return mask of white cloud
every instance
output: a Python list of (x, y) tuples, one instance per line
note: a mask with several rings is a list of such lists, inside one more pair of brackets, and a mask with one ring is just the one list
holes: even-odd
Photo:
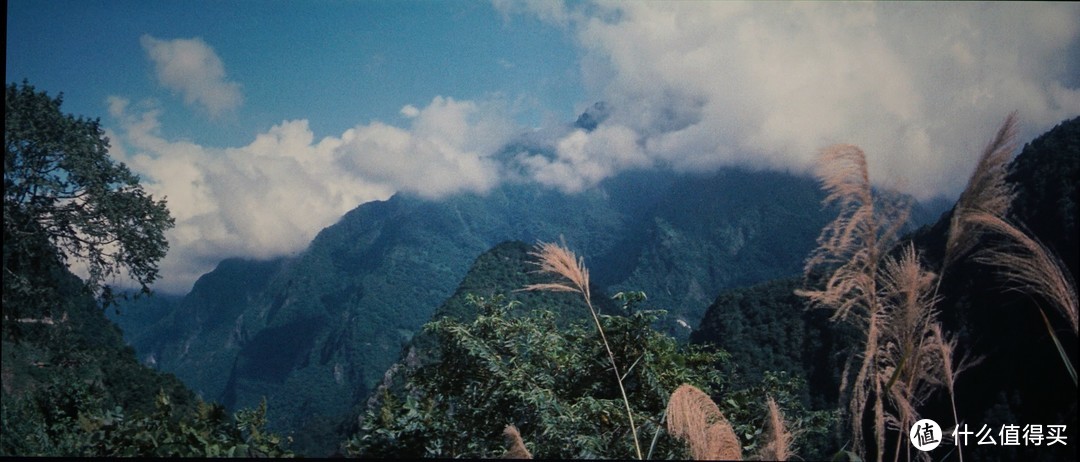
[[(159, 123), (160, 110), (155, 104), (111, 98), (108, 111), (120, 124), (107, 134), (114, 142), (113, 155), (129, 164), (157, 197), (167, 196), (178, 225), (169, 234), (171, 249), (162, 266), (162, 289), (183, 290), (220, 260), (232, 256), (264, 258), (300, 251), (321, 230), (361, 203), (404, 191), (431, 198), (463, 191), (485, 192), (512, 174), (567, 191), (579, 191), (621, 171), (660, 165), (685, 170), (708, 170), (728, 165), (805, 170), (824, 146), (839, 142), (859, 143), (870, 156), (871, 174), (877, 181), (902, 180), (920, 198), (961, 189), (978, 152), (1008, 112), (1018, 109), (1027, 139), (1080, 112), (1080, 92), (1066, 74), (1070, 60), (1077, 60), (1080, 4), (1015, 4), (642, 2), (573, 4), (541, 3), (496, 3), (504, 14), (517, 14), (523, 7), (574, 35), (581, 49), (581, 72), (592, 101), (607, 101), (611, 115), (593, 131), (551, 126), (531, 134), (525, 149), (495, 156), (515, 134), (508, 102), (476, 102), (437, 97), (424, 107), (406, 105), (399, 110), (408, 125), (401, 127), (373, 121), (318, 140), (305, 120), (282, 121), (245, 146), (219, 149), (167, 139)], [(220, 58), (200, 39), (164, 41), (145, 35), (142, 44), (155, 62), (160, 82), (214, 115), (240, 106), (240, 86), (227, 80)]]
[(341, 147), (336, 151), (338, 165), (359, 177), (374, 183), (392, 185), (395, 189), (409, 191), (425, 197), (437, 197), (460, 191), (485, 191), (498, 184), (500, 169), (498, 163), (489, 157), (513, 135), (513, 127), (506, 116), (493, 106), (484, 106), (468, 101), (456, 101), (451, 98), (436, 97), (425, 109), (402, 110), (411, 115), (411, 128), (407, 130), (379, 123), (356, 127), (343, 134)]
[[(766, 168), (805, 169), (824, 146), (841, 141), (859, 144), (869, 153), (872, 177), (905, 182), (908, 190), (923, 198), (939, 193), (954, 194), (962, 187), (978, 152), (1009, 111), (1018, 110), (1027, 139), (1080, 112), (1080, 89), (1067, 87), (1066, 63), (1077, 54), (1080, 6), (1073, 4), (721, 2), (603, 2), (571, 6), (540, 4), (534, 12), (540, 18), (570, 29), (583, 49), (582, 73), (591, 96), (616, 108), (605, 125), (622, 127), (635, 133), (647, 159), (680, 169), (697, 170), (735, 164)], [(542, 164), (554, 160), (531, 159), (541, 182), (549, 176), (581, 173)], [(607, 173), (614, 173), (622, 164), (614, 163)]]
[(572, 131), (555, 142), (555, 152), (553, 158), (540, 154), (526, 152), (518, 154), (514, 160), (522, 167), (529, 176), (539, 183), (558, 188), (566, 192), (577, 193), (622, 170), (649, 166), (652, 161), (648, 158), (639, 142), (637, 133), (625, 127), (617, 125), (602, 125), (590, 133), (580, 129)]
[(148, 35), (143, 35), (140, 40), (143, 48), (155, 66), (155, 72), (160, 84), (183, 95), (186, 104), (200, 106), (213, 117), (237, 108), (242, 104), (243, 98), (239, 84), (228, 80), (223, 63), (213, 49), (200, 38), (165, 40), (161, 40)]
[(400, 113), (404, 116), (408, 118), (414, 118), (419, 115), (420, 112), (419, 109), (412, 105), (407, 105), (401, 108)]
[(132, 103), (124, 98), (112, 97), (107, 103), (119, 127), (106, 133), (113, 141), (112, 155), (141, 175), (143, 184), (157, 198), (165, 197), (177, 225), (167, 233), (171, 249), (161, 264), (162, 279), (155, 285), (168, 292), (186, 291), (196, 279), (226, 257), (271, 258), (303, 250), (319, 230), (336, 222), (344, 213), (367, 201), (385, 199), (397, 191), (410, 191), (430, 198), (462, 191), (484, 191), (498, 183), (498, 166), (484, 155), (505, 142), (510, 130), (493, 115), (499, 111), (481, 110), (486, 105), (438, 97), (417, 112), (408, 130), (376, 122), (351, 128), (338, 137), (330, 136), (317, 141), (306, 120), (285, 121), (260, 134), (247, 146), (219, 149), (165, 138), (159, 122), (160, 110), (151, 102)]

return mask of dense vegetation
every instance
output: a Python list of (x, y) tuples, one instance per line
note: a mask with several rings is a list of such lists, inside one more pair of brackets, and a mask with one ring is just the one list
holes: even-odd
[[(540, 458), (636, 457), (631, 429), (603, 342), (579, 294), (520, 292), (521, 287), (543, 285), (544, 276), (535, 273), (525, 243), (507, 242), (480, 256), (454, 297), (438, 311), (446, 314), (425, 326), (426, 337), (405, 350), (403, 361), (393, 368), (364, 413), (362, 425), (347, 449), (355, 455), (385, 457), (495, 457), (506, 451), (500, 434), (507, 424), (516, 425), (531, 454)], [(613, 350), (614, 362), (627, 369), (623, 380), (645, 456), (687, 458), (686, 448), (662, 428), (669, 396), (681, 383), (693, 384), (718, 396), (721, 411), (729, 418), (746, 454), (755, 452), (764, 446), (768, 396), (779, 402), (790, 422), (813, 442), (827, 434), (833, 421), (832, 412), (808, 412), (799, 399), (806, 383), (786, 373), (765, 373), (760, 381), (735, 387), (731, 379), (733, 368), (726, 353), (681, 345), (652, 327), (665, 312), (644, 309), (645, 297), (639, 293), (620, 293), (597, 320)], [(820, 446), (800, 445), (802, 453), (821, 457)], [(475, 296), (468, 291), (482, 287), (487, 296)]]
[[(5, 101), (4, 286), (2, 344), (2, 392), (0, 396), (0, 456), (132, 456), (289, 455), (282, 437), (264, 432), (265, 408), (241, 411), (233, 418), (222, 407), (201, 403), (175, 376), (159, 373), (136, 362), (134, 350), (125, 344), (117, 327), (106, 319), (103, 310), (115, 299), (103, 282), (108, 275), (130, 273), (145, 293), (156, 276), (157, 263), (167, 249), (162, 232), (172, 223), (164, 204), (145, 194), (125, 165), (113, 163), (107, 154), (108, 144), (96, 122), (60, 113), (61, 98), (53, 98), (25, 83), (8, 85)], [(67, 269), (72, 261), (88, 265), (89, 277), (81, 280)]]
[[(809, 180), (776, 173), (727, 170), (706, 178), (637, 171), (573, 196), (524, 185), (508, 185), (485, 196), (465, 195), (435, 202), (402, 196), (360, 207), (320, 234), (303, 255), (269, 261), (225, 260), (185, 297), (121, 302), (114, 318), (132, 330), (129, 338), (146, 361), (178, 373), (194, 393), (176, 378), (141, 366), (103, 310), (116, 301), (104, 277), (129, 273), (146, 293), (166, 248), (161, 232), (172, 224), (164, 203), (147, 195), (123, 164), (112, 164), (98, 123), (61, 114), (60, 102), (24, 84), (6, 89), (4, 289), (0, 454), (67, 456), (291, 456), (290, 446), (312, 456), (342, 449), (354, 455), (389, 457), (493, 457), (508, 451), (501, 438), (538, 457), (684, 457), (700, 453), (687, 426), (725, 427), (738, 455), (819, 459), (842, 455), (873, 459), (910, 456), (903, 435), (916, 417), (932, 417), (944, 426), (1066, 425), (1067, 446), (966, 446), (956, 456), (979, 460), (1054, 460), (1076, 458), (1076, 372), (1077, 184), (1080, 180), (1080, 118), (1069, 120), (1027, 145), (1011, 164), (1010, 121), (988, 147), (958, 204), (934, 224), (904, 235), (905, 208), (870, 188), (862, 152), (848, 145), (828, 149), (821, 176), (831, 208), (817, 207), (823, 196)], [(582, 250), (596, 269), (594, 280), (572, 252), (557, 266), (546, 250), (505, 238), (553, 240), (562, 234)], [(671, 410), (684, 400), (704, 405), (712, 423), (674, 424)], [(680, 341), (714, 293), (718, 294), (687, 343)], [(809, 254), (805, 279), (776, 279), (796, 273)], [(88, 266), (84, 280), (67, 270), (72, 263)], [(581, 124), (601, 123), (601, 108)]]
[[(108, 154), (108, 141), (98, 121), (61, 113), (62, 95), (54, 98), (24, 82), (20, 85), (8, 84), (5, 91), (4, 166), (4, 253), (3, 302), (5, 315), (13, 319), (52, 316), (54, 288), (51, 267), (53, 260), (83, 267), (88, 275), (83, 282), (87, 291), (100, 297), (107, 304), (113, 300), (112, 291), (104, 282), (114, 276), (128, 277), (146, 293), (157, 277), (157, 264), (169, 247), (163, 233), (175, 224), (163, 200), (156, 200), (144, 191), (135, 175), (122, 163), (114, 163)], [(5, 319), (4, 328), (16, 336), (20, 323)]]
[[(329, 435), (337, 422), (352, 420), (342, 403), (362, 403), (407, 343), (462, 280), (476, 256), (505, 240), (558, 240), (560, 235), (595, 266), (594, 284), (610, 293), (641, 290), (649, 294), (650, 302), (670, 314), (658, 321), (659, 330), (684, 339), (713, 296), (724, 288), (797, 274), (817, 232), (829, 216), (816, 205), (821, 196), (813, 180), (785, 174), (732, 169), (703, 177), (665, 172), (629, 172), (591, 189), (571, 196), (530, 184), (507, 184), (484, 195), (465, 194), (433, 202), (399, 194), (386, 201), (364, 204), (318, 235), (309, 248), (298, 256), (264, 262), (228, 260), (200, 279), (172, 312), (150, 325), (115, 317), (142, 358), (154, 358), (159, 369), (174, 373), (204, 398), (239, 407), (256, 406), (263, 396), (268, 397), (271, 427), (294, 435), (298, 448), (312, 455), (327, 454), (337, 446), (335, 440), (308, 441), (307, 435)], [(263, 347), (283, 333), (305, 337), (284, 350)], [(274, 364), (273, 373), (258, 373), (262, 364)], [(767, 185), (778, 185), (772, 193), (763, 192)]]
[[(956, 336), (955, 359), (979, 359), (977, 363), (957, 376), (954, 393), (957, 415), (976, 432), (984, 424), (996, 429), (1007, 424), (1067, 424), (1069, 441), (1074, 438), (1076, 419), (1075, 383), (1071, 381), (1062, 360), (1076, 364), (1077, 338), (1066, 316), (1052, 308), (1053, 304), (1037, 294), (1015, 292), (997, 268), (973, 258), (956, 258), (941, 276), (937, 317), (944, 331)], [(859, 331), (848, 324), (828, 323), (829, 310), (805, 310), (805, 301), (791, 293), (793, 289), (820, 285), (791, 279), (723, 293), (710, 308), (692, 337), (693, 341), (718, 345), (731, 353), (733, 362), (751, 377), (760, 374), (763, 367), (775, 367), (806, 377), (810, 384), (805, 403), (813, 409), (838, 409), (851, 397), (840, 395), (841, 367), (853, 348), (862, 348)], [(1028, 144), (1008, 166), (1006, 179), (1016, 192), (1006, 219), (1031, 233), (1053, 253), (1062, 257), (1069, 277), (1076, 281), (1076, 224), (1077, 184), (1080, 179), (1080, 119), (1069, 120)], [(962, 454), (975, 460), (1059, 460), (1075, 458), (1075, 446), (1037, 447), (972, 446)], [(924, 268), (942, 268), (954, 213), (948, 213), (932, 226), (926, 226), (899, 242), (914, 242)], [(949, 393), (937, 393), (920, 406), (923, 415), (941, 422), (954, 422)], [(968, 256), (1000, 246), (1006, 239), (988, 232), (976, 240)], [(890, 436), (885, 446), (891, 451), (896, 437)], [(1061, 343), (1060, 351), (1054, 342), (1055, 335)], [(874, 430), (868, 426), (864, 434), (871, 435)], [(793, 349), (774, 348), (786, 344)]]

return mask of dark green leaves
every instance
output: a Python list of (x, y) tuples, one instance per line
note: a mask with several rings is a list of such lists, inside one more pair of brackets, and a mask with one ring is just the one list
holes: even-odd
[[(625, 408), (606, 353), (592, 324), (560, 325), (554, 312), (541, 309), (528, 312), (500, 300), (470, 297), (479, 315), (471, 323), (447, 318), (426, 325), (426, 330), (437, 338), (440, 360), (408, 372), (409, 376), (404, 397), (383, 391), (381, 405), (364, 417), (362, 433), (350, 443), (350, 450), (358, 455), (389, 457), (496, 457), (505, 451), (500, 432), (508, 423), (517, 425), (527, 448), (538, 458), (561, 458), (634, 457), (632, 438)], [(661, 312), (639, 311), (629, 316), (600, 316), (618, 362), (626, 365), (624, 383), (639, 429), (651, 438), (661, 425), (669, 391), (686, 381), (706, 387), (721, 387), (721, 380), (714, 368), (720, 356), (677, 346), (673, 339), (652, 329), (651, 324)], [(662, 457), (684, 457), (683, 446), (662, 435), (653, 456)]]
[(199, 402), (193, 413), (177, 409), (165, 393), (159, 393), (155, 401), (156, 409), (150, 415), (128, 414), (120, 407), (110, 409), (102, 406), (97, 387), (78, 380), (57, 380), (41, 391), (3, 408), (4, 437), (0, 455), (83, 457), (293, 457), (292, 453), (284, 447), (288, 441), (278, 435), (266, 432), (265, 401), (259, 408), (242, 410), (230, 417), (220, 405)]
[(103, 284), (111, 278), (129, 276), (146, 292), (158, 276), (157, 262), (163, 258), (168, 248), (164, 232), (175, 224), (163, 200), (156, 200), (144, 191), (137, 176), (121, 163), (114, 162), (108, 155), (109, 144), (98, 121), (61, 113), (62, 97), (52, 98), (25, 82), (21, 85), (8, 84), (5, 95), (4, 229), (4, 312), (8, 317), (46, 314), (48, 303), (40, 288), (47, 285), (50, 268), (71, 264), (84, 265), (88, 274), (86, 287), (109, 303), (113, 293)]

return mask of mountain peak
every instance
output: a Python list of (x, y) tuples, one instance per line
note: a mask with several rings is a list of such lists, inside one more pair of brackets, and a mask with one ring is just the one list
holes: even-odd
[(595, 103), (579, 116), (573, 126), (587, 131), (591, 131), (595, 129), (611, 115), (611, 107), (606, 103), (601, 101)]

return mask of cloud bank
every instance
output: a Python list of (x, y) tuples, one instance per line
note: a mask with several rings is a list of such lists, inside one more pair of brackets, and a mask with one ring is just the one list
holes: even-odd
[(161, 40), (144, 34), (139, 41), (154, 65), (156, 77), (161, 85), (182, 95), (186, 104), (198, 106), (205, 110), (212, 117), (216, 117), (225, 112), (238, 108), (244, 102), (239, 83), (228, 81), (223, 63), (214, 50), (200, 38), (165, 40)]
[[(661, 165), (683, 170), (707, 170), (732, 165), (805, 171), (821, 148), (838, 141), (861, 145), (869, 156), (872, 177), (882, 182), (896, 182), (920, 198), (960, 191), (980, 149), (1008, 113), (1017, 109), (1027, 139), (1080, 112), (1080, 90), (1068, 78), (1068, 63), (1079, 61), (1080, 6), (1075, 4), (897, 3), (721, 2), (624, 2), (576, 4), (495, 2), (507, 14), (532, 14), (573, 33), (583, 53), (581, 68), (589, 95), (612, 106), (611, 118), (594, 133), (574, 132), (559, 142), (555, 158), (522, 157), (539, 181), (576, 191), (624, 167)], [(607, 152), (608, 148), (622, 148), (622, 154)]]
[(155, 286), (167, 292), (186, 292), (196, 279), (226, 257), (272, 258), (304, 249), (319, 230), (334, 223), (346, 212), (367, 201), (386, 199), (395, 192), (407, 191), (427, 198), (463, 191), (485, 191), (498, 183), (498, 166), (486, 156), (506, 141), (510, 131), (499, 111), (481, 104), (437, 97), (426, 108), (414, 108), (411, 124), (406, 130), (377, 122), (352, 128), (339, 135), (316, 140), (307, 120), (285, 121), (260, 134), (247, 146), (219, 149), (165, 138), (159, 119), (162, 111), (149, 101), (135, 103), (120, 97), (109, 98), (110, 114), (118, 126), (105, 134), (114, 141), (111, 153), (141, 175), (144, 186), (156, 197), (165, 197), (177, 225), (167, 233), (171, 250), (161, 264), (162, 279)]
[[(306, 119), (286, 120), (258, 135), (245, 147), (213, 148), (167, 138), (160, 124), (161, 109), (152, 103), (111, 98), (113, 154), (139, 172), (151, 193), (166, 197), (178, 224), (169, 234), (171, 249), (162, 266), (161, 290), (186, 291), (194, 280), (227, 256), (266, 258), (302, 251), (317, 232), (357, 205), (404, 191), (433, 199), (461, 191), (484, 192), (508, 179), (531, 181), (574, 193), (627, 169), (648, 168), (706, 171), (732, 165), (806, 172), (822, 147), (839, 142), (859, 144), (868, 153), (872, 180), (900, 187), (922, 199), (960, 191), (980, 150), (1009, 111), (1018, 110), (1025, 140), (1080, 112), (1080, 82), (1069, 74), (1080, 60), (1080, 4), (717, 2), (538, 3), (495, 3), (506, 14), (532, 14), (573, 36), (580, 50), (581, 71), (590, 100), (581, 102), (581, 110), (599, 100), (606, 103), (589, 125), (545, 127), (524, 136), (512, 123), (512, 104), (435, 97), (425, 107), (402, 106), (403, 127), (377, 122), (358, 124), (340, 134), (317, 139)], [(242, 105), (240, 85), (227, 79), (222, 61), (200, 38), (163, 41), (147, 35), (141, 40), (160, 83), (215, 116)]]

